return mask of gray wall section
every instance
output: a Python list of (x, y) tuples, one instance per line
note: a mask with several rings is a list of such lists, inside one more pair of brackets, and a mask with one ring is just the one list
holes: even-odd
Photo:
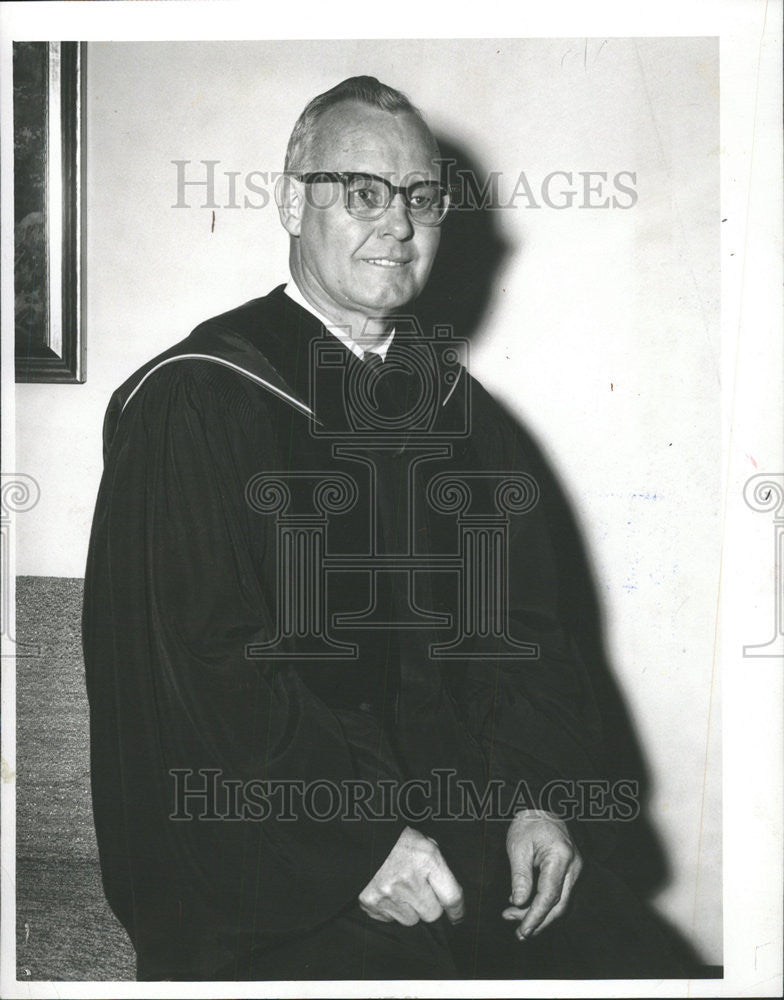
[(92, 817), (90, 790), (88, 709), (81, 649), (80, 624), (83, 583), (82, 579), (46, 577), (18, 577), (17, 582), (17, 641), (39, 646), (41, 655), (17, 657), (17, 974), (20, 981), (53, 980), (135, 980), (135, 956), (128, 937), (108, 907), (103, 894)]

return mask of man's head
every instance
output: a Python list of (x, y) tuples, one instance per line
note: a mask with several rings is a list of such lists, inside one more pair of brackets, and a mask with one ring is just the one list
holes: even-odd
[(377, 219), (358, 218), (346, 209), (345, 179), (296, 179), (319, 172), (375, 174), (397, 187), (407, 187), (419, 181), (440, 181), (438, 146), (423, 119), (404, 95), (368, 76), (349, 79), (311, 101), (294, 127), (286, 157), (286, 176), (280, 180), (276, 193), (281, 219), (291, 238), (290, 266), (296, 282), (309, 302), (335, 323), (350, 325), (356, 337), (368, 319), (387, 317), (413, 300), (425, 286), (439, 242), (439, 226), (422, 224), (407, 208), (405, 196), (398, 191)]

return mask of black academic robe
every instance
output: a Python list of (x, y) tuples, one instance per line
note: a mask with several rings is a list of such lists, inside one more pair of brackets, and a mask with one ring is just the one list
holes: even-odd
[[(356, 409), (357, 360), (280, 289), (208, 322), (129, 378), (112, 397), (105, 421), (105, 468), (95, 513), (86, 574), (83, 637), (90, 711), (93, 806), (106, 896), (137, 948), (140, 978), (209, 978), (219, 968), (240, 968), (242, 956), (315, 934), (347, 912), (385, 859), (410, 817), (381, 815), (378, 779), (401, 782), (447, 768), (482, 791), (489, 778), (503, 779), (506, 805), (521, 778), (534, 796), (551, 780), (601, 776), (600, 725), (586, 670), (557, 617), (557, 575), (546, 519), (547, 500), (524, 486), (529, 460), (513, 423), (446, 350), (425, 348), (427, 373), (386, 386), (390, 417), (375, 438)], [(518, 498), (507, 501), (503, 552), (505, 636), (481, 626), (455, 647), (456, 606), (469, 600), (457, 565), (461, 532), (476, 514), (492, 519), (499, 473), (517, 475)], [(224, 782), (285, 781), (371, 781), (370, 813), (355, 821), (274, 815), (262, 819), (232, 814)], [(281, 606), (293, 597), (281, 575), (281, 540), (293, 515), (309, 540), (319, 533), (333, 563), (320, 580), (325, 592), (318, 642), (304, 628), (281, 627)], [(460, 882), (479, 894), (490, 873), (505, 870), (504, 821), (433, 819), (442, 803), (432, 801), (420, 827), (434, 837)], [(400, 400), (429, 381), (435, 396), (420, 413)], [(379, 553), (396, 554), (394, 572), (373, 577), (367, 566)], [(416, 350), (418, 333), (401, 321), (394, 351)], [(471, 507), (449, 487), (449, 475), (470, 483)], [(207, 787), (217, 774), (217, 801), (191, 793)], [(485, 656), (469, 655), (479, 632)], [(328, 348), (314, 370), (315, 343)], [(329, 496), (314, 488), (336, 476)], [(498, 542), (497, 525), (490, 524), (486, 538)], [(433, 656), (452, 642), (454, 656)], [(409, 615), (418, 627), (397, 627)], [(350, 624), (332, 628), (342, 613)], [(506, 898), (491, 901), (499, 913)]]

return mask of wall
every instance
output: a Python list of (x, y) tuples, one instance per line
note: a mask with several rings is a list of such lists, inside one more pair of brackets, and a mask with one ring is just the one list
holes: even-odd
[[(405, 90), (422, 106), (435, 129), (483, 171), (499, 171), (502, 200), (508, 201), (523, 170), (538, 208), (524, 195), (494, 218), (505, 247), (472, 357), (471, 370), (534, 430), (575, 505), (600, 588), (610, 657), (647, 754), (653, 779), (652, 815), (669, 855), (672, 876), (657, 898), (658, 908), (698, 943), (705, 961), (721, 962), (720, 822), (717, 684), (713, 683), (714, 626), (720, 550), (720, 445), (718, 297), (718, 46), (712, 39), (577, 40), (284, 43), (90, 43), (87, 82), (87, 384), (17, 386), (17, 467), (39, 480), (40, 504), (19, 520), (17, 570), (22, 575), (82, 576), (101, 463), (100, 424), (109, 393), (138, 365), (188, 332), (200, 320), (262, 293), (286, 278), (286, 244), (273, 206), (201, 208), (205, 187), (187, 187), (179, 209), (175, 160), (189, 160), (187, 179), (205, 178), (202, 160), (217, 160), (214, 195), (219, 207), (232, 202), (227, 171), (238, 171), (236, 201), (261, 205), (264, 197), (246, 185), (249, 171), (279, 171), (290, 127), (307, 99), (346, 76), (365, 71)], [(566, 208), (549, 207), (540, 195), (543, 178), (558, 170), (579, 171), (636, 172), (636, 202), (631, 208), (585, 208), (581, 190)]]

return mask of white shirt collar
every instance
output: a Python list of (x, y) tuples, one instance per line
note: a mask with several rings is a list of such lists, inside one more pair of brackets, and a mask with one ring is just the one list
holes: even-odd
[(364, 351), (347, 333), (345, 328), (334, 324), (313, 307), (305, 298), (293, 278), (285, 285), (284, 292), (295, 302), (315, 316), (329, 332), (357, 357), (362, 360), (366, 353), (374, 353), (379, 355), (383, 362), (392, 343), (395, 333), (394, 327), (385, 340), (368, 351)]

